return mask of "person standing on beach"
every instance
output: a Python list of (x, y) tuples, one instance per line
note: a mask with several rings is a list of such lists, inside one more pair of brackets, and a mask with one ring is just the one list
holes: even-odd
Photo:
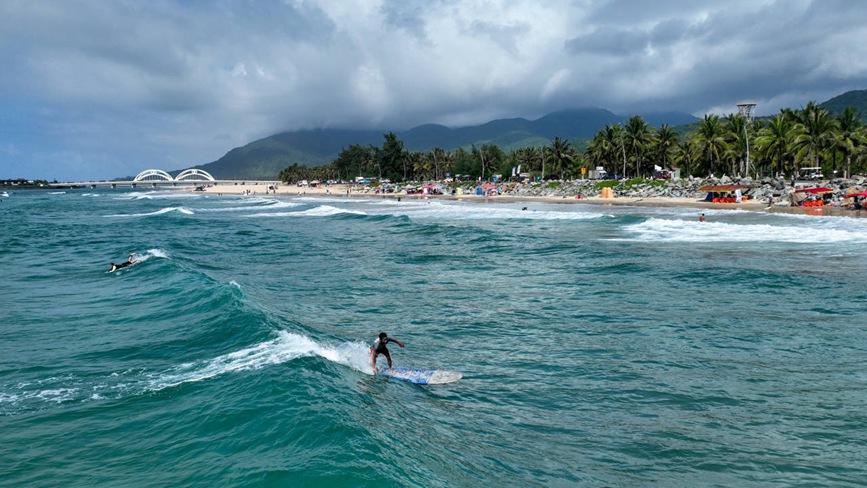
[(378, 354), (383, 354), (387, 359), (389, 369), (392, 369), (392, 361), (388, 350), (386, 346), (388, 342), (393, 342), (399, 345), (399, 347), (404, 348), (404, 344), (392, 338), (389, 338), (385, 332), (381, 332), (371, 348), (372, 363), (374, 374), (376, 371), (376, 362)]

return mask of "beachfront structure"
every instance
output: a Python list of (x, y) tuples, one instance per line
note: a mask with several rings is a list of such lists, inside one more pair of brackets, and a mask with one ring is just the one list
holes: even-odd
[(749, 139), (748, 128), (753, 119), (753, 111), (757, 104), (755, 101), (745, 101), (737, 104), (740, 114), (745, 118), (746, 122), (744, 126), (746, 149), (746, 154), (745, 173), (749, 175), (750, 164), (749, 145)]

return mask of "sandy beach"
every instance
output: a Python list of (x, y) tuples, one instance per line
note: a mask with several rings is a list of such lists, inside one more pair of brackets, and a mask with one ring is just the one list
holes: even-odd
[[(769, 207), (765, 201), (749, 201), (741, 203), (714, 203), (692, 198), (654, 197), (637, 198), (631, 197), (618, 197), (608, 198), (596, 197), (578, 198), (546, 196), (533, 197), (508, 195), (492, 196), (484, 196), (466, 193), (458, 195), (409, 195), (402, 193), (379, 194), (372, 191), (365, 191), (366, 187), (358, 185), (345, 184), (311, 187), (298, 187), (279, 183), (275, 185), (261, 184), (223, 185), (207, 187), (203, 190), (208, 194), (226, 195), (275, 196), (304, 196), (366, 198), (421, 199), (511, 203), (526, 202), (623, 206), (656, 207), (683, 207), (694, 208), (699, 212), (703, 209), (726, 210), (738, 210), (806, 215), (827, 216), (867, 217), (867, 211), (830, 206), (809, 208), (775, 204)], [(188, 191), (194, 191), (191, 187)]]

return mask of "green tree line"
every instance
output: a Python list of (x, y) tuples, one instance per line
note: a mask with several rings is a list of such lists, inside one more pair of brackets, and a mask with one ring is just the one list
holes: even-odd
[(496, 174), (511, 176), (513, 168), (520, 166), (522, 172), (535, 177), (567, 179), (580, 177), (583, 169), (602, 167), (608, 172), (627, 177), (647, 177), (653, 174), (655, 166), (681, 169), (681, 176), (737, 175), (758, 177), (792, 175), (804, 167), (820, 167), (823, 174), (845, 176), (864, 171), (867, 154), (867, 129), (856, 109), (849, 107), (837, 116), (812, 101), (801, 110), (786, 109), (771, 117), (749, 121), (739, 113), (726, 116), (708, 115), (682, 133), (665, 124), (658, 128), (650, 127), (641, 116), (633, 116), (621, 124), (607, 125), (597, 132), (582, 151), (575, 148), (580, 142), (556, 137), (548, 145), (521, 148), (506, 152), (493, 143), (450, 151), (438, 147), (426, 152), (408, 151), (394, 132), (386, 133), (381, 147), (354, 144), (343, 149), (334, 161), (315, 168), (296, 163), (280, 172), (279, 179), (288, 182), (304, 180), (351, 180), (357, 176), (403, 181), (440, 180), (451, 174), (487, 179)]

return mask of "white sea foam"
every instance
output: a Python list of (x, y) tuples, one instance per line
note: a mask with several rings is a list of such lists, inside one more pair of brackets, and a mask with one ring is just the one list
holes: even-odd
[(558, 206), (523, 204), (515, 206), (496, 204), (487, 205), (473, 204), (449, 204), (433, 201), (410, 201), (379, 211), (386, 214), (409, 217), (415, 219), (480, 220), (514, 220), (518, 219), (537, 220), (583, 220), (601, 218), (607, 214), (572, 206)]
[(633, 233), (638, 240), (674, 242), (781, 242), (819, 244), (862, 242), (867, 238), (867, 229), (845, 229), (824, 225), (812, 232), (803, 227), (762, 224), (740, 224), (721, 222), (700, 222), (696, 220), (674, 220), (651, 218), (646, 221), (625, 227), (626, 233)]
[(302, 357), (317, 356), (364, 371), (369, 361), (368, 349), (361, 343), (347, 344), (336, 347), (320, 345), (308, 337), (280, 330), (276, 338), (253, 346), (205, 361), (183, 364), (169, 371), (154, 375), (149, 381), (149, 390), (159, 390), (191, 382), (197, 382), (228, 373), (256, 369), (271, 365), (284, 363)]
[(147, 252), (155, 257), (165, 258), (169, 257), (166, 251), (159, 249), (149, 249)]
[(195, 208), (195, 212), (211, 212), (215, 213), (230, 212), (241, 212), (254, 210), (259, 211), (264, 209), (271, 210), (291, 208), (299, 207), (304, 205), (303, 203), (295, 202), (278, 201), (269, 199), (252, 199), (248, 201), (242, 201), (246, 205), (241, 206), (237, 206), (217, 208)]
[(11, 413), (46, 403), (57, 404), (73, 401), (93, 401), (117, 398), (174, 387), (182, 384), (203, 381), (225, 374), (256, 369), (288, 362), (298, 358), (316, 356), (348, 367), (368, 375), (373, 374), (370, 364), (369, 345), (358, 341), (332, 345), (320, 344), (306, 336), (280, 330), (275, 338), (252, 346), (211, 359), (182, 364), (163, 372), (147, 372), (137, 369), (111, 373), (92, 381), (71, 374), (60, 377), (51, 377), (31, 383), (21, 382), (15, 385), (0, 385), (0, 413)]
[(294, 212), (262, 212), (248, 215), (251, 217), (324, 217), (342, 214), (367, 215), (365, 212), (354, 210), (337, 208), (329, 205), (322, 205), (310, 209)]
[[(55, 192), (48, 192), (49, 195), (62, 195), (67, 193), (64, 191), (57, 191)], [(7, 196), (9, 195), (0, 194), (0, 196)]]
[(188, 215), (194, 215), (194, 212), (184, 207), (166, 207), (159, 210), (152, 212), (132, 214), (118, 214), (106, 215), (106, 217), (143, 217), (160, 215), (172, 212), (176, 212)]

